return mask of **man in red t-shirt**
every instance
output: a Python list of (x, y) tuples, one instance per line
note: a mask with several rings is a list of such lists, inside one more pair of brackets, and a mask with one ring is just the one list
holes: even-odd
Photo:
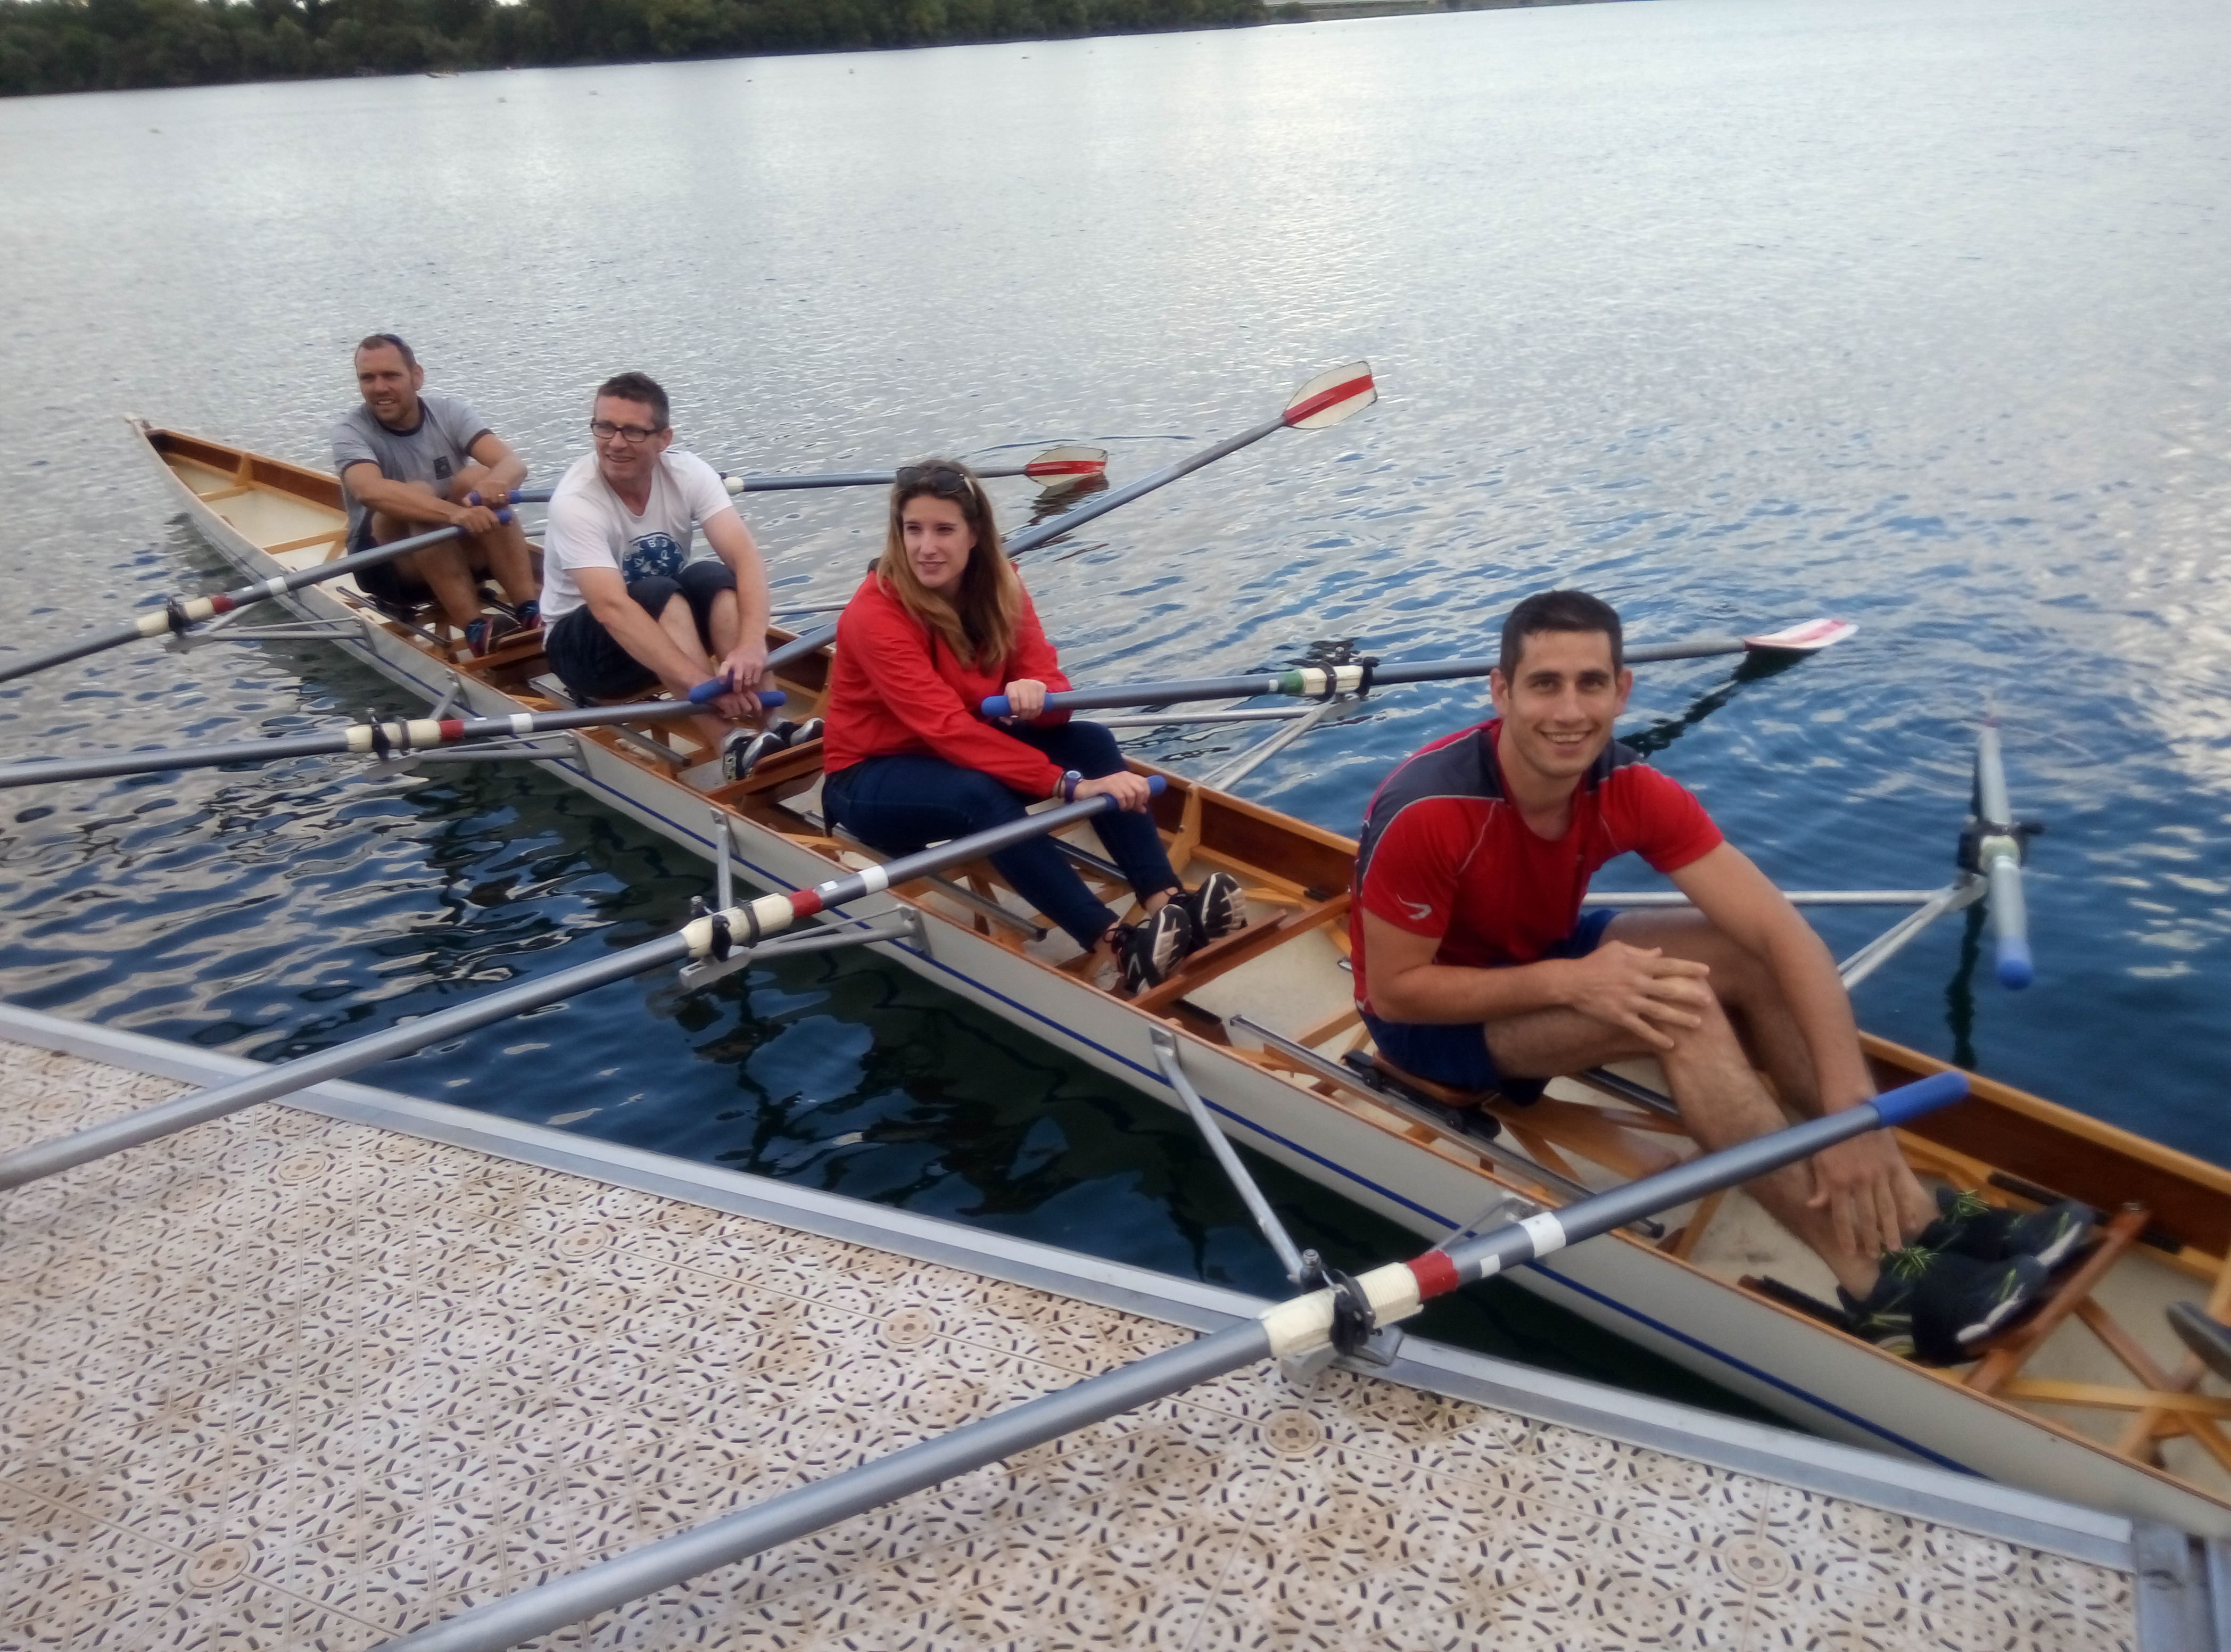
[[(1624, 1059), (1656, 1057), (1691, 1133), (1716, 1150), (1784, 1127), (1788, 1121), (1753, 1068), (1764, 1068), (1783, 1103), (1807, 1117), (1857, 1105), (1875, 1095), (1846, 994), (1827, 948), (1780, 891), (1719, 832), (1692, 794), (1611, 738), (1633, 680), (1622, 664), (1620, 620), (1609, 606), (1581, 592), (1549, 592), (1525, 599), (1507, 621), (1491, 687), (1497, 719), (1429, 745), (1397, 768), (1373, 797), (1360, 840), (1351, 930), (1356, 998), (1383, 1059), (1435, 1083), (1531, 1102), (1549, 1077)], [(1856, 1330), (1887, 1344), (1916, 1338), (1926, 1352), (1948, 1359), (1999, 1326), (2038, 1292), (2047, 1271), (2034, 1258), (1937, 1212), (1885, 1131), (1850, 1140), (1749, 1184), (1748, 1191), (1828, 1263)], [(1581, 911), (1590, 875), (1628, 850), (1671, 878), (1695, 910)], [(1890, 1251), (1929, 1258), (1917, 1279), (1878, 1263)], [(1914, 1234), (1939, 1251), (1907, 1249)]]

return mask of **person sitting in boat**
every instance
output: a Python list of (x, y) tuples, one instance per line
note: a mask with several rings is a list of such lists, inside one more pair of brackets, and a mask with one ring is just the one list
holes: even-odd
[[(1718, 831), (1695, 797), (1612, 737), (1631, 689), (1617, 613), (1593, 595), (1555, 590), (1525, 599), (1508, 618), (1491, 687), (1495, 718), (1431, 743), (1398, 766), (1373, 795), (1361, 833), (1350, 930), (1355, 1000), (1385, 1066), (1449, 1090), (1531, 1104), (1550, 1077), (1639, 1057), (1659, 1060), (1685, 1124), (1705, 1149), (1719, 1149), (1786, 1126), (1783, 1106), (1809, 1116), (1859, 1105), (1875, 1094), (1847, 996), (1827, 948), (1785, 897)], [(2027, 1217), (1924, 1193), (1888, 1132), (1876, 1132), (1748, 1184), (1748, 1192), (1827, 1263), (1853, 1328), (1885, 1346), (1950, 1363), (2013, 1318), (2090, 1231), (2093, 1214), (2072, 1204)], [(1671, 878), (1695, 910), (1582, 910), (1582, 897), (1596, 869), (1628, 850)]]
[[(714, 468), (695, 455), (674, 448), (668, 395), (656, 380), (632, 371), (608, 379), (595, 392), (590, 427), (594, 450), (569, 466), (550, 499), (544, 540), (545, 653), (556, 674), (584, 702), (633, 699), (660, 685), (677, 698), (715, 676), (727, 686), (695, 722), (729, 780), (739, 776), (756, 731), (759, 705), (752, 693), (764, 677), (769, 597), (760, 553)], [(693, 521), (712, 554), (692, 557)]]
[[(1027, 593), (1006, 555), (983, 483), (962, 463), (940, 458), (900, 470), (890, 498), (884, 550), (840, 616), (825, 706), (824, 810), (828, 818), (878, 851), (898, 855), (1017, 820), (1038, 800), (1114, 796), (1122, 810), (1094, 818), (1094, 830), (1137, 897), (1142, 917), (1128, 926), (1090, 891), (1053, 842), (1041, 837), (992, 855), (993, 865), (1026, 902), (1095, 957), (1094, 974), (1135, 991), (1157, 983), (1196, 945), (1245, 926), (1245, 901), (1236, 878), (1218, 871), (1188, 892), (1174, 871), (1150, 814), (1147, 780), (1128, 770), (1108, 729), (1044, 708), (1046, 693), (1069, 688)], [(982, 700), (1006, 694), (1013, 713), (996, 727), (977, 715)]]
[[(405, 340), (389, 332), (370, 334), (357, 346), (353, 361), (362, 401), (333, 427), (332, 446), (348, 511), (347, 550), (352, 553), (446, 527), (463, 528), (466, 538), (411, 552), (358, 572), (354, 581), (374, 601), (400, 614), (431, 599), (463, 634), (473, 654), (483, 655), (503, 637), (539, 625), (538, 592), (531, 555), (520, 525), (499, 522), (495, 506), (469, 502), (519, 487), (527, 473), (526, 464), (462, 398), (424, 391), (425, 373)], [(494, 575), (513, 609), (510, 616), (485, 613), (478, 580)]]

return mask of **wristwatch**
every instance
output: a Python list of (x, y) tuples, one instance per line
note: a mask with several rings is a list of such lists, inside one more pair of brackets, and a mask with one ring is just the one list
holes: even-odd
[(1077, 789), (1084, 778), (1079, 771), (1072, 769), (1064, 773), (1055, 785), (1054, 793), (1064, 803), (1074, 801)]

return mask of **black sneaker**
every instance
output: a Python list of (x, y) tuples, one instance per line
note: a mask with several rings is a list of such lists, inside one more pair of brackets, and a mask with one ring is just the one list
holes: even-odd
[(2051, 1271), (2078, 1252), (2096, 1228), (2098, 1216), (2093, 1208), (2067, 1199), (2029, 1215), (1992, 1206), (1974, 1192), (1957, 1192), (1948, 1187), (1939, 1189), (1937, 1197), (1943, 1215), (1914, 1241), (1916, 1248), (1954, 1252), (1985, 1261), (1996, 1261), (2016, 1256), (2032, 1256)]
[(787, 748), (796, 748), (822, 738), (824, 731), (824, 719), (817, 716), (809, 718), (801, 724), (787, 724), (780, 725)]
[(739, 729), (726, 737), (721, 748), (723, 782), (733, 782), (747, 777), (755, 765), (769, 754), (784, 748), (784, 740), (780, 735), (771, 730), (757, 731)]
[(1246, 903), (1242, 885), (1234, 876), (1220, 871), (1212, 872), (1198, 886), (1176, 897), (1171, 904), (1184, 906), (1201, 944), (1245, 928), (1248, 921)]
[(1126, 992), (1134, 994), (1160, 985), (1182, 958), (1198, 945), (1191, 917), (1176, 900), (1173, 900), (1119, 936), (1117, 947), (1121, 983)]
[(1933, 1252), (1911, 1247), (1885, 1257), (1879, 1283), (1862, 1302), (1839, 1287), (1838, 1297), (1855, 1333), (1892, 1352), (1939, 1364), (1956, 1364), (1975, 1357), (1973, 1347), (2008, 1325), (2040, 1294), (2047, 1281), (2047, 1268), (2028, 1255), (1990, 1263), (1955, 1252)]
[(2188, 1300), (2172, 1304), (2166, 1312), (2170, 1327), (2187, 1348), (2217, 1376), (2231, 1382), (2231, 1328), (2208, 1316), (2199, 1305)]

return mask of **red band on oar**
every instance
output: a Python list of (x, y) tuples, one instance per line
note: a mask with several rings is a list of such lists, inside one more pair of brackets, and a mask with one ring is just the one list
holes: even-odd
[(218, 593), (208, 599), (213, 615), (221, 615), (233, 611), (237, 605), (229, 597)]
[(465, 721), (461, 719), (446, 719), (440, 723), (441, 737), (445, 742), (454, 742), (462, 738), (465, 731)]
[(1292, 426), (1316, 414), (1372, 389), (1374, 380), (1368, 374), (1355, 379), (1332, 387), (1307, 400), (1289, 407), (1283, 416), (1284, 424)]
[(1069, 460), (1026, 464), (1025, 468), (1025, 474), (1031, 477), (1077, 475), (1096, 475), (1105, 470), (1105, 463), (1085, 460)]
[(1458, 1289), (1462, 1281), (1455, 1264), (1445, 1252), (1435, 1250), (1408, 1261), (1406, 1265), (1417, 1280), (1421, 1299), (1429, 1300)]
[(823, 899), (817, 889), (808, 888), (790, 893), (789, 899), (794, 918), (802, 918), (811, 917), (824, 910)]

